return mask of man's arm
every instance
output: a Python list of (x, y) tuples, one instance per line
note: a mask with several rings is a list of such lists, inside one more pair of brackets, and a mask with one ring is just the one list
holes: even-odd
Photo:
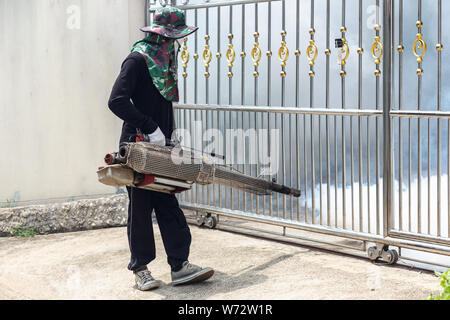
[(139, 79), (139, 64), (134, 58), (127, 58), (122, 65), (121, 71), (113, 87), (108, 103), (108, 105), (111, 111), (122, 120), (136, 128), (140, 128), (143, 133), (148, 134), (154, 133), (158, 126), (152, 119), (152, 118), (140, 112), (131, 101), (131, 97), (133, 94)]

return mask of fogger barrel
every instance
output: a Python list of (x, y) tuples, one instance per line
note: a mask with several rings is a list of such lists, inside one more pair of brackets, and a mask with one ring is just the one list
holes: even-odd
[(276, 192), (296, 197), (300, 197), (300, 191), (274, 182), (253, 177), (242, 173), (230, 167), (217, 163), (217, 159), (211, 156), (206, 156), (192, 150), (188, 150), (175, 147), (163, 147), (151, 144), (147, 142), (137, 142), (135, 143), (126, 143), (122, 144), (117, 154), (110, 154), (105, 157), (105, 161), (108, 165), (119, 164), (130, 168), (137, 173), (144, 175), (150, 175), (156, 177), (161, 177), (190, 184), (197, 183), (202, 185), (217, 184), (231, 187), (255, 194), (260, 195), (267, 195)]

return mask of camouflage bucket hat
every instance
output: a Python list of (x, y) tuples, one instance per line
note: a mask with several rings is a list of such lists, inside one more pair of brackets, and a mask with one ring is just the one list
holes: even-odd
[(187, 26), (185, 20), (185, 15), (183, 11), (179, 9), (172, 7), (164, 7), (156, 10), (154, 14), (152, 25), (140, 29), (141, 31), (146, 32), (155, 33), (167, 38), (176, 39), (183, 38), (196, 31), (199, 28), (195, 27)]

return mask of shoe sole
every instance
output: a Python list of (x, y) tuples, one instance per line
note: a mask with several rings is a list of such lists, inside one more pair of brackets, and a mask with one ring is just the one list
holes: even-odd
[(149, 291), (160, 287), (162, 283), (158, 281), (157, 281), (154, 283), (149, 286), (148, 286), (141, 288), (137, 287), (138, 290), (143, 291)]
[(171, 285), (175, 286), (180, 285), (184, 285), (201, 282), (206, 280), (212, 277), (214, 273), (214, 270), (210, 268), (206, 268), (193, 275), (187, 276), (183, 278), (173, 281), (172, 281)]

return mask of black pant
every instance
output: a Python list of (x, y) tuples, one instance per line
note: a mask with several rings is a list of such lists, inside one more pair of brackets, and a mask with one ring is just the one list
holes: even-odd
[(131, 256), (130, 262), (128, 266), (128, 270), (135, 270), (150, 263), (156, 256), (155, 242), (154, 237), (152, 219), (152, 212), (154, 209), (168, 259), (168, 262), (171, 267), (172, 271), (178, 271), (184, 261), (188, 260), (191, 238), (190, 230), (183, 212), (180, 208), (176, 196), (157, 192), (135, 188), (127, 187), (130, 202), (129, 203), (127, 231)]

